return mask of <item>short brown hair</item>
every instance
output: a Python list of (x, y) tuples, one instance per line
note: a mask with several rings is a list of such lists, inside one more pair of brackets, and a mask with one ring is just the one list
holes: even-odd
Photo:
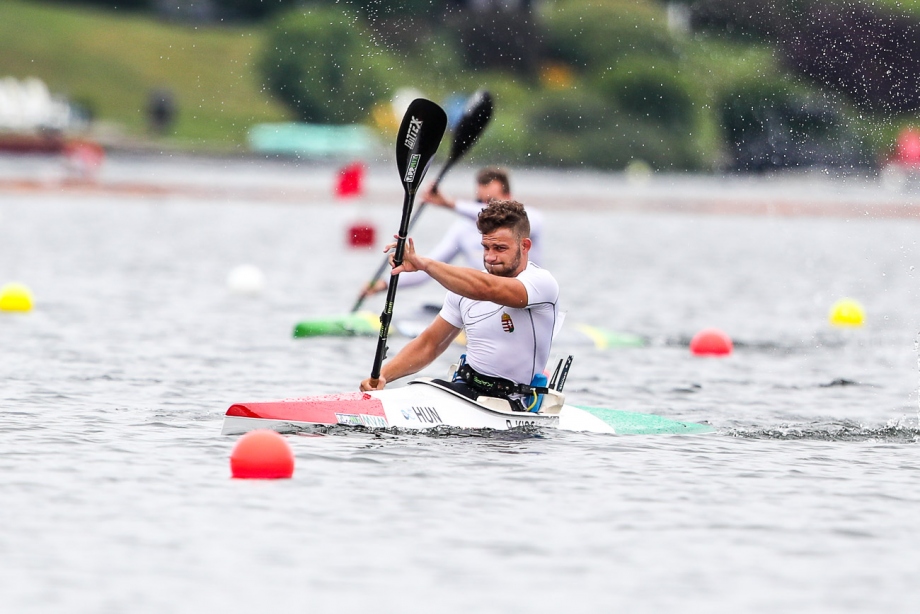
[(476, 180), (479, 185), (487, 185), (494, 181), (498, 181), (502, 187), (504, 194), (511, 194), (508, 173), (504, 169), (497, 167), (487, 167), (482, 169), (477, 173)]
[(518, 240), (530, 237), (530, 226), (529, 219), (523, 204), (512, 200), (500, 200), (494, 199), (478, 214), (477, 227), (483, 235), (490, 234), (501, 228), (508, 228), (512, 230)]

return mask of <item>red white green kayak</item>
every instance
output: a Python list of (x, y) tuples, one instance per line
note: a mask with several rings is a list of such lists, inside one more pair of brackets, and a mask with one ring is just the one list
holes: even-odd
[(546, 395), (539, 413), (513, 411), (508, 403), (500, 399), (472, 400), (430, 379), (421, 378), (404, 386), (366, 393), (358, 392), (273, 401), (234, 404), (226, 412), (222, 433), (226, 435), (240, 434), (251, 430), (268, 428), (281, 432), (293, 432), (319, 426), (347, 425), (376, 429), (396, 428), (407, 430), (423, 430), (445, 427), (453, 428), (506, 430), (524, 427), (554, 428), (564, 430), (616, 434), (698, 434), (712, 432), (712, 427), (702, 424), (680, 422), (649, 414), (566, 404), (560, 392)]

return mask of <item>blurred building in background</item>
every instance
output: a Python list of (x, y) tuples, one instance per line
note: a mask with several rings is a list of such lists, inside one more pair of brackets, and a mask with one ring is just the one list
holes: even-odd
[(65, 99), (59, 96), (53, 96), (43, 81), (33, 77), (20, 80), (10, 77), (0, 78), (0, 131), (16, 132), (51, 131), (61, 131), (85, 128), (88, 122), (86, 114), (74, 107)]

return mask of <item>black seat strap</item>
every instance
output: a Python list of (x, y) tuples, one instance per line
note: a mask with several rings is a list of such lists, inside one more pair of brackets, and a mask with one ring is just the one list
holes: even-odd
[(479, 373), (467, 364), (462, 364), (456, 373), (468, 385), (475, 390), (495, 396), (507, 396), (513, 394), (529, 395), (534, 394), (544, 394), (548, 393), (548, 388), (519, 384), (507, 379), (489, 376)]

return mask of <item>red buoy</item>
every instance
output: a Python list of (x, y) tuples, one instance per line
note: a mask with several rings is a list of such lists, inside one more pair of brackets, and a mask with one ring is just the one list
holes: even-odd
[(920, 131), (912, 127), (908, 127), (898, 135), (894, 157), (894, 162), (902, 165), (915, 167), (920, 165)]
[(695, 355), (723, 356), (731, 354), (733, 348), (733, 344), (731, 338), (721, 330), (713, 328), (708, 328), (700, 331), (693, 337), (690, 343), (690, 350)]
[(363, 192), (363, 187), (366, 170), (364, 165), (358, 161), (343, 168), (339, 171), (335, 191), (335, 195), (339, 198), (347, 198), (360, 196)]
[(376, 238), (376, 232), (373, 224), (365, 221), (356, 222), (349, 227), (347, 231), (348, 235), (347, 238), (349, 246), (356, 248), (370, 248), (374, 246)]
[(99, 170), (103, 163), (105, 158), (105, 149), (95, 142), (75, 140), (67, 142), (64, 146), (63, 153), (65, 154), (68, 166), (82, 179), (92, 179)]
[(291, 449), (285, 438), (273, 430), (262, 429), (248, 432), (239, 439), (232, 452), (230, 459), (231, 473), (233, 478), (264, 479), (270, 479), (291, 478), (294, 470), (294, 457)]

